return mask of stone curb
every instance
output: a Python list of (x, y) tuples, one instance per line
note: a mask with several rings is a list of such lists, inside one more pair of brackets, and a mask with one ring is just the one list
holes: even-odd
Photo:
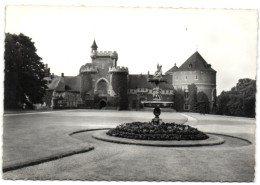
[(210, 138), (205, 140), (184, 141), (160, 141), (142, 140), (138, 140), (123, 138), (115, 137), (106, 135), (106, 132), (108, 131), (100, 131), (93, 134), (92, 137), (98, 140), (115, 143), (124, 144), (137, 145), (148, 146), (167, 147), (187, 147), (206, 146), (210, 146), (223, 144), (226, 141), (222, 138), (212, 134), (208, 134)]
[[(210, 116), (214, 117), (212, 116), (217, 117), (229, 118), (240, 119), (245, 119), (252, 120), (256, 120), (256, 118), (245, 117), (233, 116), (224, 115), (214, 114), (208, 114), (200, 115), (199, 113), (191, 112), (187, 112), (189, 115), (189, 113), (201, 116)], [(185, 114), (185, 112), (179, 112), (179, 113), (183, 114), (181, 113)]]
[(3, 166), (3, 173), (6, 172), (19, 169), (22, 168), (31, 166), (36, 165), (47, 162), (55, 160), (66, 157), (77, 154), (88, 152), (94, 149), (94, 147), (92, 146), (82, 146), (81, 148), (68, 151), (60, 152), (43, 158), (39, 159), (30, 160), (25, 162), (21, 162), (16, 164)]

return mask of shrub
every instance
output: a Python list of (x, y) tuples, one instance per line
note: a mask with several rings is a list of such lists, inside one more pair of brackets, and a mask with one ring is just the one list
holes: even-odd
[(133, 122), (131, 123), (126, 123), (119, 125), (116, 128), (108, 130), (107, 135), (108, 135), (116, 137), (128, 138), (132, 139), (147, 140), (201, 140), (206, 139), (209, 137), (204, 133), (194, 128), (187, 125), (183, 125), (174, 123), (163, 123), (159, 125), (152, 124), (151, 122)]

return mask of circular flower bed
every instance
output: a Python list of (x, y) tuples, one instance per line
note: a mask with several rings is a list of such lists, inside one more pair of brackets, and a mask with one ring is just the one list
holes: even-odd
[(150, 122), (135, 122), (131, 123), (125, 123), (120, 125), (113, 129), (110, 129), (107, 133), (107, 135), (118, 137), (133, 139), (146, 140), (201, 140), (209, 138), (206, 134), (194, 128), (187, 125), (183, 125), (172, 123), (164, 123), (157, 125)]

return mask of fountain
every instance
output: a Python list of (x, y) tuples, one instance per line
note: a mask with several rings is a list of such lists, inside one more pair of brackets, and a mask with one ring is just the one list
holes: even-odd
[(157, 65), (157, 70), (152, 78), (151, 79), (148, 71), (148, 82), (153, 83), (154, 83), (156, 87), (154, 88), (153, 89), (153, 101), (144, 101), (140, 102), (145, 106), (143, 107), (152, 107), (154, 108), (153, 112), (156, 118), (152, 119), (152, 124), (163, 124), (162, 119), (159, 118), (160, 113), (161, 115), (161, 109), (159, 108), (172, 108), (174, 103), (169, 101), (162, 101), (161, 88), (160, 90), (159, 84), (161, 83), (165, 83), (168, 81), (162, 77), (162, 66), (158, 64)]
[(148, 81), (155, 84), (155, 88), (153, 88), (153, 100), (149, 101), (142, 101), (141, 103), (146, 107), (152, 107), (154, 108), (153, 112), (155, 116), (150, 122), (136, 122), (120, 124), (115, 128), (110, 130), (105, 133), (109, 136), (132, 139), (141, 140), (162, 140), (160, 141), (169, 140), (173, 140), (177, 141), (184, 140), (204, 140), (210, 138), (206, 134), (188, 125), (172, 123), (164, 123), (159, 117), (161, 113), (161, 108), (166, 108), (173, 107), (173, 102), (169, 101), (163, 101), (162, 98), (161, 90), (159, 86), (160, 83), (166, 83), (166, 79), (163, 78), (161, 68), (163, 67), (158, 64), (157, 66), (157, 70), (151, 79), (148, 72)]

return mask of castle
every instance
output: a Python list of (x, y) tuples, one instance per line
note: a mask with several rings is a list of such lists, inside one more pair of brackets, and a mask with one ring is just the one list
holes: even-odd
[[(46, 66), (45, 72), (48, 88), (44, 101), (45, 106), (53, 108), (93, 108), (100, 109), (104, 108), (108, 109), (131, 110), (138, 110), (143, 109), (142, 101), (152, 100), (153, 98), (152, 91), (155, 85), (148, 82), (148, 78), (153, 76), (149, 74), (145, 75), (130, 75), (127, 67), (120, 67), (117, 65), (118, 55), (116, 51), (99, 51), (95, 39), (91, 47), (91, 62), (81, 66), (77, 76), (65, 76), (62, 72), (61, 77), (50, 73), (50, 69)], [(176, 89), (182, 89), (185, 94), (185, 100), (182, 106), (184, 111), (189, 111), (188, 97), (189, 99), (188, 84), (194, 84), (197, 86), (198, 92), (204, 92), (207, 96), (210, 102), (211, 110), (216, 100), (216, 72), (202, 57), (197, 51), (193, 55), (178, 68), (176, 65), (165, 73), (164, 78), (167, 78), (167, 83), (161, 83), (160, 87), (162, 91), (162, 100), (169, 101), (174, 101)]]

